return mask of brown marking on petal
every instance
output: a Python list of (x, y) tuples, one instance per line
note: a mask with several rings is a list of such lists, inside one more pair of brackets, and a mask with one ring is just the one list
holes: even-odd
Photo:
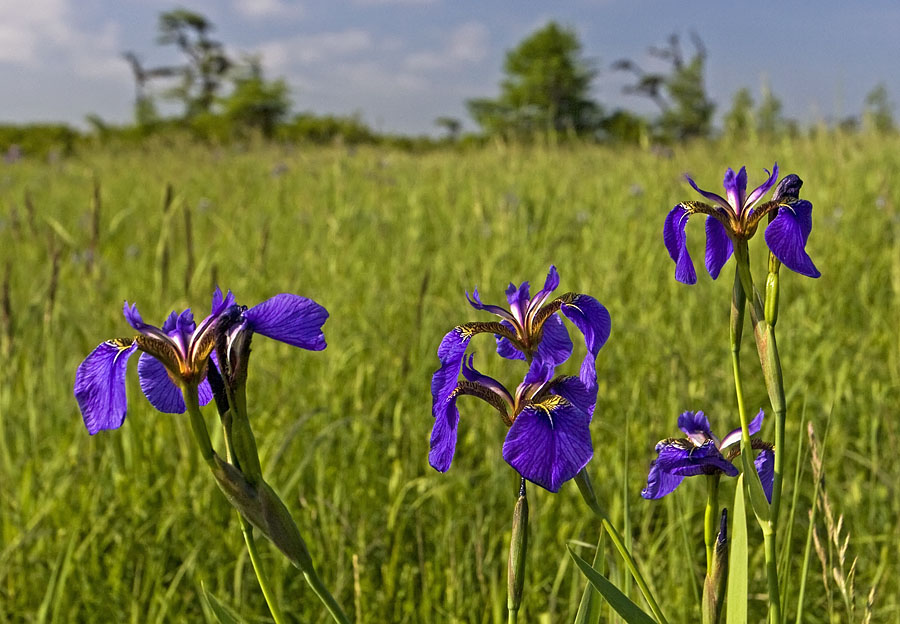
[(158, 360), (167, 368), (170, 373), (178, 372), (183, 375), (190, 371), (184, 370), (184, 363), (176, 347), (172, 344), (159, 339), (140, 334), (134, 337), (134, 341), (140, 350), (150, 355)]
[[(766, 441), (755, 439), (751, 439), (751, 448), (754, 450), (765, 450), (774, 451), (774, 444)], [(739, 446), (733, 446), (726, 457), (727, 461), (731, 461), (740, 455), (741, 451)]]
[(580, 294), (572, 292), (567, 292), (548, 303), (543, 306), (534, 316), (531, 329), (533, 335), (538, 338), (541, 338), (542, 327), (549, 317), (561, 309), (564, 304), (568, 305), (573, 303)]
[(519, 337), (515, 333), (505, 326), (498, 322), (470, 322), (456, 327), (455, 329), (459, 334), (461, 338), (467, 341), (477, 334), (484, 333), (491, 333), (502, 336), (506, 338), (521, 348), (522, 343)]
[(196, 341), (192, 341), (189, 350), (188, 356), (189, 360), (188, 364), (192, 369), (196, 369), (205, 363), (211, 352), (215, 348), (217, 332), (211, 330), (206, 332)]
[(474, 396), (483, 400), (498, 410), (503, 421), (508, 427), (512, 425), (512, 420), (509, 415), (507, 409), (507, 404), (498, 394), (487, 387), (479, 383), (466, 380), (459, 382), (457, 386), (448, 398), (448, 399), (464, 395)]
[(134, 344), (135, 340), (134, 338), (116, 338), (107, 341), (107, 343), (118, 348), (118, 349), (123, 350), (130, 348)]

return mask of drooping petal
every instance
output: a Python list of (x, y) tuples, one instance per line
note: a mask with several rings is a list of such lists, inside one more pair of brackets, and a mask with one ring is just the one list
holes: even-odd
[(509, 431), (503, 446), (503, 457), (523, 477), (552, 492), (557, 492), (563, 483), (577, 475), (591, 459), (593, 452), (589, 428), (590, 418), (586, 413), (564, 400), (552, 397), (535, 406), (529, 406), (520, 412)]
[[(741, 435), (741, 428), (739, 427), (729, 432), (720, 442), (719, 445), (720, 450), (724, 449), (740, 441)], [(760, 409), (757, 415), (748, 425), (748, 435), (752, 436), (759, 432), (761, 429), (764, 417), (764, 410)]]
[(108, 340), (95, 348), (79, 366), (76, 373), (74, 393), (86, 427), (91, 435), (105, 429), (116, 429), (122, 425), (127, 411), (127, 399), (125, 381), (128, 360), (137, 348), (136, 344), (128, 345)]
[[(768, 179), (750, 193), (745, 200), (745, 208), (752, 208), (776, 183), (778, 176), (778, 166), (776, 162)], [(764, 170), (768, 173), (768, 170)]]
[[(507, 359), (522, 360), (526, 360), (525, 354), (507, 338), (500, 335), (495, 335), (497, 346), (497, 353), (502, 357)], [(515, 327), (508, 321), (504, 320), (499, 323), (515, 334)]]
[(766, 496), (769, 503), (771, 503), (774, 480), (774, 451), (769, 449), (763, 449), (756, 458), (754, 463)]
[(723, 457), (717, 448), (714, 441), (707, 442), (698, 448), (686, 440), (684, 445), (673, 443), (663, 443), (656, 445), (659, 452), (657, 463), (661, 470), (677, 476), (693, 476), (701, 474), (713, 474), (720, 472), (730, 476), (737, 476), (738, 470), (727, 460)]
[(123, 307), (123, 314), (130, 325), (139, 332), (145, 335), (157, 338), (167, 343), (171, 343), (168, 334), (159, 328), (148, 324), (144, 322), (139, 312), (136, 304), (129, 306), (127, 300)]
[(737, 174), (730, 167), (726, 172), (723, 183), (726, 193), (726, 198), (736, 214), (740, 215), (745, 201), (746, 195), (747, 177), (746, 168), (743, 166)]
[(697, 185), (691, 177), (686, 175), (685, 178), (692, 188), (709, 200), (728, 211), (733, 211), (733, 209), (727, 200), (721, 196), (715, 193), (701, 189)]
[(545, 321), (542, 326), (542, 336), (534, 357), (554, 368), (568, 359), (573, 352), (573, 344), (566, 327), (561, 318), (554, 314)]
[(433, 406), (433, 414), (435, 419), (430, 441), (429, 464), (440, 472), (446, 472), (450, 467), (455, 451), (458, 433), (459, 413), (456, 404), (457, 395), (451, 392), (448, 396)]
[(678, 487), (685, 477), (671, 474), (662, 470), (655, 459), (651, 464), (648, 476), (648, 481), (647, 485), (641, 492), (642, 497), (649, 500), (658, 499), (674, 491)]
[(463, 362), (465, 351), (472, 335), (466, 332), (460, 327), (456, 327), (445, 335), (437, 351), (441, 366), (433, 375), (431, 386), (433, 401), (433, 415), (437, 418), (438, 411), (456, 388)]
[(678, 426), (688, 437), (695, 445), (699, 446), (714, 438), (710, 426), (708, 419), (702, 411), (693, 412), (686, 411), (678, 416)]
[(567, 376), (559, 380), (552, 385), (551, 392), (562, 397), (592, 417), (595, 408), (596, 398), (596, 394), (591, 394), (578, 377), (572, 376)]
[(676, 264), (675, 276), (678, 281), (687, 284), (694, 284), (697, 280), (695, 270), (687, 248), (685, 228), (687, 223), (688, 213), (683, 206), (679, 204), (667, 215), (664, 226), (664, 241), (670, 256)]
[(515, 319), (509, 311), (497, 305), (483, 304), (480, 298), (477, 288), (474, 288), (471, 297), (467, 290), (466, 296), (471, 306), (477, 310), (486, 311), (499, 316), (505, 320), (510, 321), (514, 321)]
[(777, 215), (765, 230), (765, 240), (773, 254), (788, 268), (800, 274), (814, 278), (820, 277), (820, 273), (807, 253), (805, 247), (812, 228), (811, 212), (812, 204), (806, 200), (799, 200), (788, 206), (779, 206)]
[(327, 310), (313, 300), (293, 294), (281, 293), (245, 311), (243, 315), (254, 332), (279, 341), (298, 347), (311, 350), (321, 350), (327, 347), (322, 327), (328, 316)]
[(705, 257), (705, 265), (712, 279), (717, 279), (721, 270), (733, 253), (733, 245), (724, 226), (719, 220), (712, 216), (708, 216), (706, 220), (706, 235), (707, 239)]
[(580, 374), (580, 379), (590, 393), (596, 394), (597, 387), (595, 362), (600, 350), (608, 339), (611, 331), (611, 320), (607, 309), (598, 301), (589, 295), (577, 294), (571, 302), (562, 304), (560, 310), (583, 334), (588, 352), (582, 363)]
[(178, 414), (184, 413), (186, 409), (181, 390), (173, 383), (164, 365), (158, 360), (147, 353), (141, 353), (138, 364), (138, 372), (141, 389), (148, 400), (154, 408), (163, 413)]

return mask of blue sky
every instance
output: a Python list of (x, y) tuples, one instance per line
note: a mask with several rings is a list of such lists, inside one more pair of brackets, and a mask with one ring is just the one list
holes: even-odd
[(411, 133), (435, 133), (434, 118), (447, 115), (466, 120), (465, 99), (496, 95), (505, 51), (551, 18), (577, 30), (585, 51), (600, 70), (593, 95), (608, 109), (625, 107), (648, 112), (655, 110), (642, 99), (620, 93), (627, 77), (608, 68), (617, 58), (628, 57), (651, 69), (660, 67), (646, 54), (647, 46), (664, 44), (670, 33), (679, 33), (687, 45), (689, 31), (697, 32), (708, 50), (707, 88), (721, 116), (738, 87), (748, 86), (757, 96), (766, 83), (783, 102), (786, 115), (803, 121), (832, 120), (861, 112), (866, 92), (884, 82), (894, 102), (900, 101), (900, 3), (895, 0), (791, 2), (757, 1), (753, 2), (634, 0), (516, 0), (194, 0), (177, 3), (160, 0), (0, 0), (0, 122), (63, 121), (78, 124), (91, 112), (116, 123), (131, 119), (134, 83), (120, 52), (133, 49), (148, 66), (178, 62), (177, 53), (155, 44), (157, 14), (180, 5), (206, 14), (217, 26), (215, 35), (235, 53), (261, 54), (269, 77), (284, 77), (291, 87), (295, 110), (359, 115), (378, 130)]

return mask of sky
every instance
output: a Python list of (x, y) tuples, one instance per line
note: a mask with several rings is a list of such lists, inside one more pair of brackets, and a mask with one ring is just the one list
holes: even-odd
[(607, 111), (622, 107), (650, 114), (656, 110), (645, 98), (621, 93), (629, 77), (610, 68), (615, 60), (628, 57), (650, 71), (666, 67), (647, 54), (649, 46), (664, 46), (670, 34), (679, 34), (689, 55), (691, 31), (700, 36), (709, 55), (705, 84), (721, 118), (738, 88), (749, 87), (758, 101), (765, 84), (782, 100), (785, 115), (805, 123), (836, 120), (861, 113), (866, 93), (883, 82), (893, 103), (900, 100), (900, 2), (894, 0), (847, 2), (843, 0), (726, 2), (721, 0), (514, 0), (183, 0), (0, 0), (0, 123), (59, 121), (83, 126), (86, 114), (96, 114), (113, 124), (131, 121), (135, 83), (121, 52), (134, 51), (147, 67), (181, 62), (176, 50), (155, 43), (158, 14), (181, 6), (204, 14), (217, 26), (214, 34), (233, 55), (260, 54), (268, 78), (284, 77), (290, 87), (294, 111), (359, 116), (378, 131), (412, 134), (437, 133), (436, 117), (454, 116), (473, 128), (465, 107), (466, 99), (497, 96), (505, 52), (552, 19), (575, 30), (583, 46), (583, 54), (599, 71), (592, 94)]

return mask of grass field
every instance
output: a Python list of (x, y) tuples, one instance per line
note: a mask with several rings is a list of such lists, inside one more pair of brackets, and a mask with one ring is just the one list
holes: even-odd
[[(477, 285), (485, 302), (501, 302), (508, 281), (541, 283), (551, 263), (561, 272), (561, 288), (596, 296), (611, 312), (614, 332), (598, 358), (599, 398), (592, 428), (596, 456), (588, 468), (604, 501), (628, 536), (671, 622), (695, 622), (703, 568), (703, 482), (688, 480), (675, 494), (655, 503), (640, 499), (655, 441), (675, 434), (680, 411), (704, 409), (719, 432), (738, 425), (727, 342), (732, 263), (716, 283), (703, 274), (695, 287), (678, 284), (662, 240), (662, 220), (675, 202), (696, 197), (680, 176), (689, 171), (703, 188), (718, 189), (725, 167), (747, 165), (752, 186), (773, 163), (804, 178), (803, 196), (815, 204), (809, 252), (824, 276), (815, 281), (783, 270), (779, 338), (789, 405), (785, 515), (795, 496), (787, 610), (792, 622), (813, 493), (805, 420), (812, 421), (824, 447), (825, 487), (849, 541), (844, 571), (855, 558), (856, 616), (849, 617), (836, 580), (813, 552), (806, 587), (805, 622), (861, 622), (869, 589), (877, 585), (872, 622), (900, 621), (900, 137), (822, 136), (770, 145), (696, 144), (660, 153), (621, 147), (508, 148), (411, 154), (374, 149), (149, 147), (144, 152), (101, 149), (51, 163), (30, 161), (0, 166), (0, 270), (10, 277), (0, 373), (0, 622), (202, 622), (201, 583), (250, 622), (270, 621), (232, 512), (201, 461), (186, 418), (156, 413), (140, 393), (133, 364), (129, 372), (129, 415), (121, 430), (88, 436), (71, 393), (76, 366), (103, 339), (131, 334), (121, 313), (122, 301), (137, 302), (146, 320), (160, 323), (170, 310), (188, 306), (205, 316), (214, 282), (234, 291), (240, 302), (251, 305), (282, 291), (310, 296), (328, 308), (327, 350), (313, 354), (257, 337), (249, 387), (253, 422), (266, 475), (294, 513), (323, 577), (348, 612), (362, 622), (500, 622), (506, 619), (506, 554), (518, 479), (499, 454), (506, 429), (481, 402), (461, 400), (461, 438), (453, 468), (442, 476), (426, 463), (431, 425), (429, 385), (440, 338), (457, 323), (488, 318), (468, 307), (463, 291)], [(585, 583), (564, 548), (570, 540), (595, 544), (600, 530), (571, 483), (555, 495), (530, 487), (532, 514), (523, 622), (571, 622)], [(268, 544), (261, 545), (280, 602), (294, 622), (327, 622), (327, 614), (298, 573)], [(764, 619), (765, 591), (759, 530), (751, 519), (751, 622)], [(752, 341), (745, 341), (745, 383), (750, 410), (769, 406)], [(489, 355), (494, 340), (481, 336), (474, 344), (484, 371), (512, 384), (522, 369)], [(702, 269), (703, 226), (687, 227), (695, 263)], [(836, 557), (820, 512), (817, 520), (826, 555)], [(765, 258), (762, 240), (753, 240), (756, 280)], [(613, 580), (624, 576), (611, 548), (606, 557)], [(734, 480), (725, 480), (721, 500), (733, 498)], [(175, 190), (170, 208), (163, 210), (166, 184)], [(93, 180), (99, 183), (100, 211), (93, 207)], [(800, 487), (792, 486), (799, 448)], [(576, 342), (570, 373), (582, 358)]]

